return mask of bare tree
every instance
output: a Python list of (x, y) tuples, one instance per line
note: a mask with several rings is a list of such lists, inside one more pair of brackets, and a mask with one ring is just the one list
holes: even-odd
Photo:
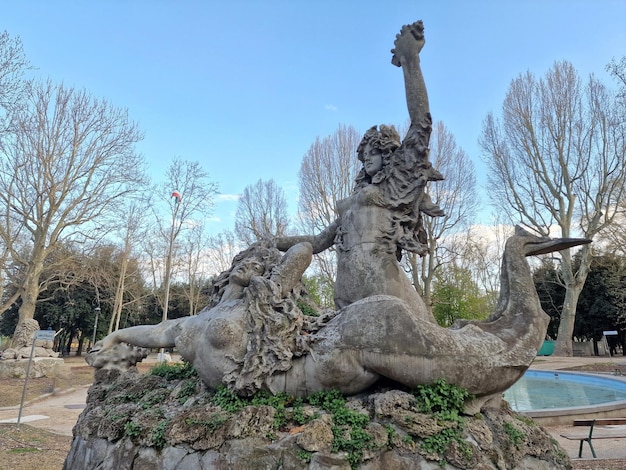
[[(209, 215), (213, 211), (214, 200), (218, 187), (216, 183), (209, 180), (209, 175), (202, 167), (199, 162), (189, 161), (184, 161), (179, 158), (175, 158), (167, 169), (165, 181), (156, 190), (162, 203), (160, 207), (168, 207), (163, 213), (155, 212), (157, 220), (158, 240), (150, 240), (150, 252), (155, 292), (163, 310), (163, 320), (167, 319), (167, 314), (169, 299), (169, 288), (173, 271), (173, 262), (177, 256), (179, 247), (177, 241), (182, 232), (187, 231)], [(163, 283), (157, 283), (157, 272), (158, 268), (164, 268), (162, 277)]]
[(495, 220), (489, 225), (481, 225), (471, 226), (464, 235), (465, 239), (462, 245), (464, 249), (460, 257), (461, 266), (471, 272), (475, 282), (482, 290), (488, 302), (490, 312), (495, 311), (500, 289), (500, 268), (506, 239), (513, 234), (513, 227), (502, 225)]
[(445, 180), (427, 186), (426, 192), (434, 203), (440, 207), (444, 215), (438, 217), (424, 216), (424, 226), (427, 237), (428, 252), (421, 258), (414, 253), (407, 253), (407, 258), (414, 284), (428, 307), (432, 308), (432, 284), (436, 272), (441, 266), (454, 260), (463, 251), (459, 244), (463, 238), (451, 236), (457, 233), (461, 233), (468, 229), (473, 220), (479, 202), (477, 192), (474, 165), (464, 150), (458, 147), (454, 136), (441, 121), (435, 123), (430, 142), (432, 165), (445, 176)]
[[(592, 238), (613, 222), (617, 208), (624, 199), (624, 178), (626, 174), (626, 130), (623, 110), (613, 94), (593, 76), (584, 85), (571, 63), (557, 61), (544, 77), (538, 80), (532, 73), (525, 73), (513, 80), (504, 101), (501, 120), (489, 114), (484, 122), (480, 143), (488, 159), (492, 203), (505, 214), (510, 214), (511, 221), (523, 224), (547, 236), (551, 226), (557, 225), (563, 237), (581, 236)], [(561, 269), (566, 293), (555, 350), (556, 355), (572, 356), (572, 339), (577, 301), (589, 271), (591, 256), (591, 247), (585, 244), (580, 251), (580, 266), (576, 271), (569, 249), (561, 253)]]
[(235, 232), (242, 242), (249, 245), (257, 241), (286, 235), (289, 224), (289, 220), (286, 200), (283, 189), (272, 179), (266, 181), (259, 179), (255, 184), (246, 186), (241, 197), (238, 202), (235, 219)]
[(182, 284), (182, 291), (188, 301), (189, 307), (189, 315), (195, 315), (202, 306), (202, 286), (208, 281), (209, 259), (207, 255), (207, 249), (210, 239), (205, 230), (203, 222), (198, 222), (190, 228), (181, 244), (181, 267), (184, 271), (184, 275), (187, 282)]
[(614, 58), (607, 66), (607, 69), (616, 80), (620, 86), (619, 97), (624, 100), (626, 100), (626, 56), (623, 56), (618, 63)]
[[(6, 130), (6, 117), (18, 102), (26, 86), (26, 82), (22, 78), (25, 70), (29, 68), (29, 64), (23, 52), (22, 44), (19, 38), (11, 38), (7, 31), (2, 31), (0, 35), (0, 139)], [(5, 289), (7, 280), (4, 269), (0, 269), (0, 302), (11, 304), (19, 298), (19, 292), (13, 288), (9, 294)], [(0, 239), (0, 266), (6, 267), (11, 264), (10, 247)]]
[(23, 78), (24, 72), (30, 68), (29, 63), (24, 54), (22, 44), (19, 37), (11, 38), (8, 32), (4, 31), (0, 33), (0, 134), (6, 129), (4, 120), (10, 112), (19, 102), (28, 84)]
[[(356, 150), (361, 139), (360, 133), (352, 126), (340, 125), (334, 133), (322, 139), (318, 137), (305, 154), (301, 163), (299, 174), (299, 224), (303, 233), (319, 233), (336, 219), (338, 214), (336, 210), (337, 202), (349, 196), (360, 168), (360, 164)], [(327, 283), (332, 286), (334, 281), (336, 261), (334, 247), (315, 256), (315, 263)]]
[(211, 275), (216, 275), (231, 268), (232, 261), (235, 256), (242, 248), (237, 242), (236, 236), (232, 230), (226, 230), (210, 237), (207, 246), (207, 254), (209, 267)]
[[(21, 302), (19, 313), (20, 323), (33, 318), (38, 295), (47, 288), (52, 279), (42, 276), (45, 261), (62, 243), (78, 243), (101, 236), (109, 230), (107, 218), (141, 182), (143, 177), (143, 162), (134, 151), (134, 144), (143, 137), (137, 127), (128, 117), (126, 111), (113, 107), (105, 101), (95, 99), (85, 92), (48, 82), (35, 83), (27, 90), (24, 105), (10, 111), (10, 131), (0, 140), (0, 198), (2, 208), (0, 230), (0, 238), (8, 249), (13, 263), (22, 267), (23, 278), (18, 291)], [(64, 263), (63, 258), (56, 258), (55, 263)], [(7, 302), (0, 309), (9, 307)]]
[(125, 208), (124, 213), (120, 215), (120, 220), (123, 221), (118, 231), (118, 235), (123, 244), (118, 256), (119, 260), (119, 275), (114, 289), (115, 295), (113, 306), (113, 311), (108, 330), (108, 334), (113, 331), (119, 329), (122, 311), (125, 305), (124, 298), (126, 291), (126, 283), (129, 278), (134, 278), (138, 274), (129, 269), (136, 247), (141, 244), (141, 240), (145, 237), (147, 231), (145, 226), (146, 220), (146, 206), (145, 201), (139, 200), (131, 200)]

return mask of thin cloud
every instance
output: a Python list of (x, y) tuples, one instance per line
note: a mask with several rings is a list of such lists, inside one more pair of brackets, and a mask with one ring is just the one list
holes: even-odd
[(229, 201), (237, 201), (241, 198), (241, 194), (220, 194), (216, 197), (218, 202)]
[(338, 107), (334, 105), (330, 104), (326, 104), (325, 107), (325, 109), (333, 112), (337, 112), (338, 111)]

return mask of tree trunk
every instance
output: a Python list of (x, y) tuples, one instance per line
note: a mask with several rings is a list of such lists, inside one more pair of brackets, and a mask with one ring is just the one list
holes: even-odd
[(125, 247), (122, 259), (117, 288), (115, 294), (114, 307), (108, 330), (108, 334), (119, 329), (122, 307), (123, 309), (123, 299), (125, 288), (125, 279), (127, 274), (130, 252), (130, 242), (129, 238), (126, 238)]
[(39, 294), (39, 277), (35, 278), (30, 276), (27, 276), (22, 287), (22, 291), (20, 296), (22, 302), (18, 312), (19, 318), (19, 322), (22, 322), (27, 319), (33, 319), (36, 305)]
[(16, 332), (25, 327), (25, 323), (34, 319), (35, 310), (40, 291), (40, 279), (43, 266), (43, 261), (45, 258), (45, 250), (40, 243), (36, 241), (33, 251), (32, 259), (24, 278), (23, 284), (19, 290), (21, 302), (18, 312), (18, 324), (16, 328)]
[(76, 356), (81, 356), (85, 338), (85, 336), (81, 331), (80, 337), (78, 342), (78, 346), (76, 354)]
[(67, 356), (69, 356), (71, 352), (71, 346), (75, 335), (75, 331), (71, 329), (66, 339), (66, 342), (64, 348), (65, 353), (66, 351)]
[[(38, 282), (39, 278), (33, 279), (34, 276), (27, 275), (21, 290), (20, 295), (22, 302), (18, 312), (18, 321), (13, 336), (20, 343), (27, 342), (21, 346), (30, 346), (34, 338), (34, 331), (39, 329), (38, 323), (34, 319), (35, 309), (39, 293), (39, 287)], [(24, 338), (28, 335), (28, 339)]]
[(567, 285), (566, 289), (564, 302), (562, 310), (557, 338), (555, 344), (554, 356), (560, 356), (569, 357), (573, 356), (573, 334), (575, 323), (577, 302), (584, 283), (576, 282), (576, 283)]

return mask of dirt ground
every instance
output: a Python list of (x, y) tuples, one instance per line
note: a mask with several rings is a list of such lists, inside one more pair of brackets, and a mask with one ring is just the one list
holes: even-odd
[[(24, 409), (22, 417), (43, 415), (49, 418), (32, 421), (23, 420), (18, 431), (16, 424), (0, 424), (0, 470), (60, 470), (71, 445), (72, 429), (85, 404), (86, 393), (93, 377), (93, 370), (79, 357), (70, 357), (65, 359), (62, 375), (54, 379), (29, 379), (27, 398), (28, 405)], [(537, 358), (537, 368), (552, 368), (566, 370), (579, 370), (591, 372), (618, 373), (626, 374), (626, 358), (621, 358), (608, 362), (599, 358), (591, 358), (585, 361), (574, 359), (557, 363), (555, 359)], [(614, 455), (613, 450), (624, 449), (626, 442), (622, 440), (606, 440), (599, 443), (604, 448), (598, 448), (594, 443), (600, 459), (573, 459), (573, 470), (626, 470), (626, 460), (610, 459)], [(17, 417), (24, 381), (23, 379), (0, 380), (0, 421)], [(154, 365), (155, 359), (151, 357), (140, 365), (140, 371), (146, 372)], [(564, 427), (545, 427), (554, 437), (565, 431)], [(577, 442), (573, 448), (563, 447), (572, 458), (577, 455)], [(43, 394), (48, 397), (36, 401), (35, 397)]]
[[(63, 369), (56, 378), (29, 379), (27, 384), (26, 405), (23, 410), (19, 430), (16, 423), (0, 423), (0, 470), (57, 470), (61, 469), (70, 447), (72, 439), (72, 430), (85, 405), (86, 393), (93, 379), (93, 369), (85, 363), (84, 357), (65, 357)], [(0, 421), (15, 419), (19, 414), (19, 407), (24, 385), (24, 379), (1, 379), (0, 384)], [(139, 366), (140, 372), (147, 372), (154, 364), (153, 360)], [(30, 417), (45, 416), (47, 418), (30, 421)]]

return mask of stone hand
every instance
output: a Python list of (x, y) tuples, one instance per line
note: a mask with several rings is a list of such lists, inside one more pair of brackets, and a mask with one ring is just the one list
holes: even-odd
[(400, 67), (406, 61), (413, 57), (417, 56), (422, 49), (425, 43), (423, 22), (420, 20), (410, 25), (404, 25), (394, 41), (394, 49), (391, 50), (392, 54), (392, 64)]
[(115, 369), (123, 371), (143, 360), (149, 354), (149, 349), (141, 348), (118, 341), (110, 335), (100, 341), (96, 342), (90, 352), (87, 354), (86, 361), (89, 365), (97, 369)]
[(89, 352), (89, 354), (103, 353), (113, 348), (118, 342), (113, 341), (110, 339), (107, 340), (108, 337), (105, 337), (104, 339), (97, 341)]

